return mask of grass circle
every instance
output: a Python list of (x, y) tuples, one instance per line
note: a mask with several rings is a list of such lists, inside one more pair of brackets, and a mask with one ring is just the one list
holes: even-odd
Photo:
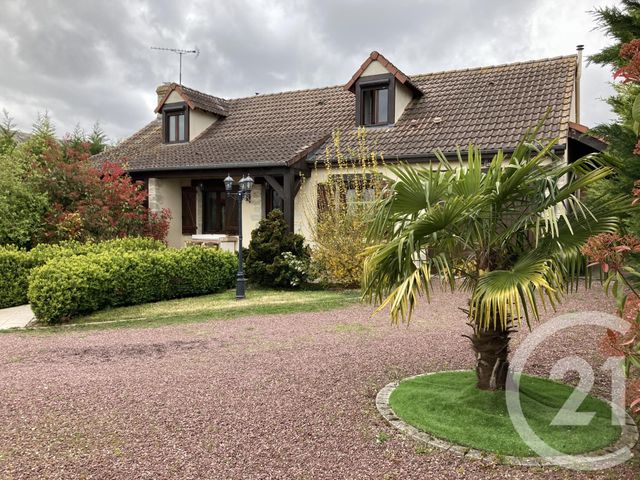
[[(477, 389), (475, 373), (471, 371), (457, 372), (443, 372), (411, 378), (401, 382), (389, 397), (389, 404), (397, 416), (409, 424), (424, 432), (459, 445), (503, 455), (522, 457), (536, 456), (515, 431), (507, 410), (504, 391), (484, 391)], [(520, 395), (523, 413), (528, 423), (538, 436), (556, 450), (571, 455), (594, 451), (611, 445), (621, 436), (621, 427), (612, 423), (611, 407), (602, 400), (587, 396), (577, 411), (596, 412), (588, 426), (555, 426), (550, 424), (573, 391), (573, 387), (546, 379), (523, 375), (520, 384)]]

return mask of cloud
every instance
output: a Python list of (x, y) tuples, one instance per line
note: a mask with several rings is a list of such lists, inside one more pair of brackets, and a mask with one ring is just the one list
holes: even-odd
[[(183, 57), (183, 83), (226, 98), (293, 89), (345, 83), (372, 49), (379, 50), (408, 74), (510, 62), (573, 53), (578, 42), (586, 44), (586, 54), (595, 53), (610, 42), (594, 28), (593, 17), (585, 10), (615, 2), (604, 0), (527, 1), (421, 0), (380, 3), (362, 0), (243, 0), (178, 2), (165, 0), (64, 1), (24, 0), (6, 3), (0, 20), (0, 45), (2, 72), (0, 76), (0, 107), (9, 110), (21, 128), (28, 131), (38, 112), (49, 111), (61, 135), (78, 124), (88, 129), (98, 119), (112, 140), (127, 137), (153, 118), (155, 87), (164, 81), (178, 80), (178, 55), (151, 50), (149, 46), (200, 48), (200, 57)], [(612, 118), (607, 105), (599, 99), (610, 96), (609, 71), (590, 65), (583, 75), (583, 122), (592, 125)]]

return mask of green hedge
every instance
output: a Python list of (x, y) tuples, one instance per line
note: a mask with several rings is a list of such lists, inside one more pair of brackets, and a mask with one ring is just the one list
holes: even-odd
[(189, 247), (178, 250), (171, 250), (127, 252), (105, 252), (67, 258), (55, 258), (45, 265), (34, 270), (30, 278), (28, 297), (36, 317), (43, 322), (56, 323), (83, 314), (109, 307), (144, 303), (174, 298), (199, 295), (221, 291), (232, 286), (235, 278), (235, 254), (199, 247)]
[(27, 303), (28, 280), (32, 269), (43, 265), (55, 258), (94, 254), (104, 252), (116, 252), (145, 251), (150, 250), (157, 251), (166, 249), (165, 245), (159, 241), (147, 238), (137, 238), (133, 237), (93, 243), (66, 242), (54, 245), (42, 244), (29, 251), (21, 250), (11, 246), (0, 246), (0, 309)]
[(33, 267), (37, 265), (26, 251), (18, 249), (14, 247), (0, 247), (0, 308), (4, 308), (23, 304), (27, 303), (27, 292), (29, 275)]

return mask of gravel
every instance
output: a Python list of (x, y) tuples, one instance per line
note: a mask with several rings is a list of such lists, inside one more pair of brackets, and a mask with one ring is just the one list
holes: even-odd
[[(39, 334), (0, 334), (0, 477), (4, 479), (122, 479), (279, 478), (322, 479), (355, 478), (504, 479), (572, 478), (633, 479), (640, 473), (636, 459), (613, 470), (586, 473), (485, 464), (421, 446), (389, 426), (377, 413), (374, 402), (377, 391), (388, 382), (427, 371), (472, 368), (473, 357), (463, 333), (469, 331), (459, 307), (467, 303), (463, 294), (444, 293), (434, 296), (433, 304), (420, 306), (410, 327), (390, 325), (384, 313), (372, 318), (370, 306), (357, 306), (335, 311), (245, 318), (149, 328)], [(581, 328), (545, 343), (529, 369), (543, 375), (558, 358), (578, 354), (598, 365), (603, 361), (595, 352), (602, 331)], [(571, 295), (557, 313), (585, 310), (613, 311), (613, 303), (595, 290)], [(599, 393), (607, 393), (607, 378), (597, 377)], [(526, 332), (516, 334), (515, 346)]]

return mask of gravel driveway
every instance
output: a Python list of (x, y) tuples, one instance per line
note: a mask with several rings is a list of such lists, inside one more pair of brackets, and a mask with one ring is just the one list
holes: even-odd
[[(462, 294), (442, 294), (430, 305), (421, 307), (410, 327), (392, 327), (383, 314), (370, 319), (371, 308), (359, 306), (336, 311), (246, 318), (145, 329), (119, 329), (51, 334), (0, 334), (0, 479), (83, 478), (108, 479), (292, 478), (315, 479), (363, 478), (406, 479), (446, 479), (579, 478), (638, 479), (640, 464), (635, 460), (612, 471), (579, 474), (557, 469), (531, 469), (485, 464), (425, 448), (395, 431), (380, 418), (374, 406), (375, 393), (389, 381), (427, 371), (470, 368), (474, 360), (463, 334), (469, 329), (457, 307), (466, 304)], [(531, 369), (541, 373), (566, 353), (581, 354), (598, 364), (594, 351), (600, 332), (582, 329), (547, 343)], [(596, 290), (571, 295), (560, 312), (587, 310), (612, 311), (612, 303)], [(606, 392), (606, 379), (599, 379), (599, 388)]]

